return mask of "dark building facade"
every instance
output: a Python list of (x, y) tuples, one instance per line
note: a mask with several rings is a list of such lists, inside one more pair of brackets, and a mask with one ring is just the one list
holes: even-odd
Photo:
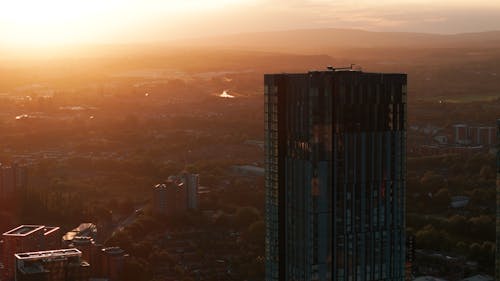
[(153, 192), (153, 213), (155, 214), (168, 215), (179, 214), (184, 212), (188, 209), (187, 190), (180, 181), (171, 180), (167, 180), (166, 182), (159, 184), (155, 184)]
[(331, 69), (327, 71), (317, 71), (301, 74), (275, 74), (265, 75), (265, 143), (266, 168), (265, 177), (266, 195), (266, 281), (280, 280), (405, 280), (405, 200), (406, 178), (406, 110), (407, 78), (405, 74), (385, 74)]
[(8, 164), (0, 163), (0, 205), (4, 211), (10, 211), (19, 210), (23, 204), (28, 204), (28, 202), (25, 202), (28, 189), (28, 166), (15, 163)]
[(496, 249), (495, 272), (495, 280), (500, 281), (500, 118), (497, 121), (497, 157), (496, 162), (497, 160), (496, 171), (497, 169), (496, 178)]

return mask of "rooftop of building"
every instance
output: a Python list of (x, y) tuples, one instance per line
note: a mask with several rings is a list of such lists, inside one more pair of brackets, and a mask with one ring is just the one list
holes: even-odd
[(42, 230), (46, 228), (46, 226), (40, 225), (22, 225), (15, 228), (4, 233), (2, 234), (5, 236), (16, 236), (20, 237), (27, 236), (36, 232), (40, 230)]
[[(306, 73), (278, 73), (278, 75), (288, 75), (293, 76), (297, 75), (300, 76), (305, 74), (326, 73), (330, 74), (341, 73), (365, 74), (390, 75), (407, 75), (404, 73), (384, 73), (368, 72), (364, 72), (360, 66), (353, 64), (349, 65), (351, 66), (328, 66), (323, 70), (311, 70)], [(267, 75), (277, 75), (275, 74), (264, 74)]]
[(44, 234), (45, 236), (55, 233), (60, 229), (60, 227), (46, 226), (45, 226), (44, 230), (43, 228)]
[(91, 237), (85, 236), (75, 236), (72, 240), (73, 245), (91, 245), (93, 243), (93, 239)]
[(16, 259), (21, 260), (29, 261), (50, 258), (60, 258), (73, 257), (77, 257), (81, 256), (81, 252), (77, 249), (76, 248), (73, 248), (69, 249), (64, 249), (45, 251), (29, 252), (23, 253), (19, 253), (15, 254)]
[(109, 255), (122, 255), (126, 252), (119, 247), (107, 247), (102, 249), (103, 252)]
[(77, 227), (74, 229), (72, 230), (75, 231), (80, 232), (89, 231), (93, 231), (97, 229), (95, 224), (88, 222), (86, 223), (82, 223)]
[[(25, 275), (29, 275), (43, 273), (50, 272), (44, 266), (43, 261), (39, 260), (33, 262), (20, 265), (18, 268), (22, 274), (23, 273)], [(90, 264), (84, 261), (78, 261), (78, 263), (74, 262), (73, 265), (78, 265), (81, 267), (85, 267), (89, 268)]]
[(173, 188), (182, 189), (183, 185), (181, 182), (177, 182), (171, 179), (169, 179), (165, 181), (165, 182), (157, 184), (154, 187), (155, 190), (165, 190)]
[(91, 223), (81, 223), (79, 226), (68, 232), (63, 236), (63, 240), (66, 241), (70, 241), (79, 236), (90, 236), (90, 237), (94, 236), (97, 232), (97, 228), (95, 224)]

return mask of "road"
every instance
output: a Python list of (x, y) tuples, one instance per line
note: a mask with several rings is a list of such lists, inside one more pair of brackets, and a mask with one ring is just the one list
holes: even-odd
[(148, 205), (148, 203), (144, 203), (138, 207), (136, 207), (134, 211), (127, 217), (120, 222), (113, 230), (109, 236), (104, 240), (104, 244), (112, 237), (117, 233), (121, 231), (126, 227), (131, 224), (144, 212), (144, 208)]

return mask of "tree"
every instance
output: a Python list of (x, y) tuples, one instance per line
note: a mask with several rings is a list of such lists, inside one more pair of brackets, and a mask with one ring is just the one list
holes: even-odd
[(472, 243), (469, 247), (469, 257), (474, 260), (476, 260), (481, 257), (481, 246), (479, 243), (475, 242), (476, 243)]
[(126, 281), (146, 281), (150, 280), (151, 277), (147, 269), (148, 268), (148, 264), (144, 260), (135, 258), (136, 257), (130, 257), (126, 259), (125, 258), (125, 262), (123, 272), (123, 280)]
[(490, 216), (482, 215), (478, 217), (474, 217), (470, 219), (469, 220), (471, 235), (473, 235), (476, 239), (487, 240), (495, 240), (495, 225), (494, 221)]
[(491, 166), (487, 165), (483, 165), (480, 170), (479, 175), (481, 179), (486, 180), (494, 179), (495, 177), (495, 173)]
[(441, 188), (433, 197), (433, 201), (440, 205), (441, 206), (445, 206), (445, 207), (449, 206), (450, 202), (450, 198), (451, 196), (449, 190), (446, 188)]
[(229, 227), (233, 225), (233, 220), (232, 216), (222, 213), (216, 218), (214, 224), (217, 226), (222, 228)]
[(262, 219), (251, 224), (248, 228), (244, 235), (245, 240), (246, 240), (252, 243), (262, 245), (264, 244), (265, 230), (266, 228), (265, 223)]
[(438, 249), (438, 250), (447, 248), (447, 242), (446, 244), (448, 234), (442, 231), (438, 231), (433, 225), (426, 225), (423, 229), (419, 230), (416, 234), (416, 244), (420, 247), (427, 249)]
[(463, 233), (468, 231), (468, 223), (467, 219), (463, 216), (458, 215), (454, 215), (448, 219), (448, 227), (447, 227), (450, 233), (454, 233), (456, 234)]
[(426, 171), (420, 180), (421, 186), (423, 190), (429, 192), (433, 192), (445, 186), (445, 182), (444, 178), (440, 175), (435, 174), (433, 171)]
[(145, 258), (147, 258), (151, 252), (153, 246), (151, 241), (147, 240), (136, 243), (133, 246), (134, 255), (138, 257)]
[(241, 227), (247, 227), (257, 220), (259, 219), (260, 215), (259, 211), (255, 208), (251, 207), (241, 207), (243, 208), (239, 208), (236, 214), (235, 221), (236, 224)]
[(462, 254), (466, 254), (468, 252), (469, 248), (465, 242), (464, 241), (461, 241), (457, 242), (457, 243), (455, 247), (458, 252), (458, 253)]

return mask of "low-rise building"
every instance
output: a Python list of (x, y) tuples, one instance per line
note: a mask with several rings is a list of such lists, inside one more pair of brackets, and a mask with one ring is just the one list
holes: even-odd
[(81, 252), (77, 249), (61, 249), (57, 250), (20, 253), (15, 254), (15, 280), (18, 281), (48, 280), (55, 281), (65, 281), (69, 280), (76, 281), (88, 281), (90, 276), (90, 265), (86, 262), (81, 260)]
[(91, 223), (81, 223), (79, 226), (68, 232), (62, 237), (62, 240), (63, 246), (68, 247), (72, 242), (75, 237), (89, 237), (93, 239), (96, 239), (97, 235), (97, 228), (95, 224)]
[(6, 281), (13, 280), (15, 271), (14, 266), (15, 262), (14, 257), (16, 253), (40, 251), (45, 250), (51, 250), (60, 248), (60, 238), (59, 227), (53, 227), (41, 225), (21, 225), (2, 234), (3, 241), (3, 245), (1, 261), (4, 266), (4, 269), (2, 275)]

